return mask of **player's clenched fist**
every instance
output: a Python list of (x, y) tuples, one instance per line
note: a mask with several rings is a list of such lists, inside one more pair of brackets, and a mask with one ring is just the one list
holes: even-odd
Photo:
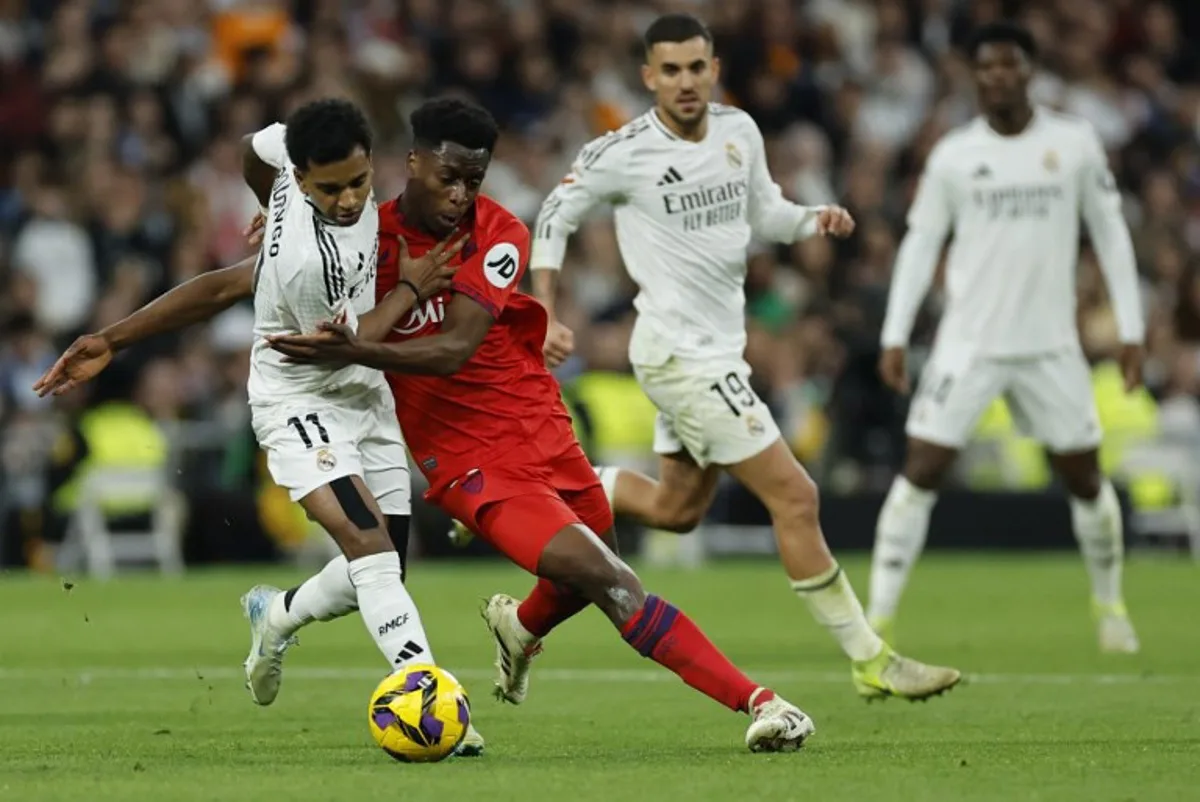
[(817, 225), (817, 231), (819, 235), (843, 238), (852, 234), (855, 228), (855, 221), (847, 210), (839, 206), (824, 207), (818, 214)]
[(552, 368), (560, 366), (574, 352), (574, 335), (572, 330), (563, 324), (556, 321), (550, 321), (544, 345), (544, 356), (547, 365)]

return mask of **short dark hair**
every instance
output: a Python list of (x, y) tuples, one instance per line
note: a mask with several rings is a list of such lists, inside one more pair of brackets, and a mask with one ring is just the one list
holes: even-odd
[(1008, 21), (996, 21), (982, 26), (974, 31), (967, 44), (967, 52), (971, 59), (976, 58), (981, 47), (986, 44), (1011, 44), (1020, 48), (1031, 60), (1036, 59), (1038, 54), (1036, 41), (1028, 29), (1016, 23)]
[(681, 43), (699, 37), (711, 45), (714, 39), (707, 26), (695, 16), (683, 13), (671, 13), (659, 17), (648, 27), (643, 38), (644, 50), (647, 57), (655, 44), (662, 43)]
[(415, 143), (419, 147), (435, 149), (448, 141), (471, 150), (484, 149), (489, 153), (493, 152), (499, 136), (499, 129), (493, 115), (480, 105), (456, 97), (444, 97), (428, 100), (411, 113), (410, 122)]
[(346, 159), (360, 146), (369, 157), (372, 149), (372, 134), (370, 126), (362, 110), (351, 101), (329, 98), (307, 103), (295, 110), (286, 121), (286, 147), (289, 159), (302, 171), (311, 164), (322, 165)]

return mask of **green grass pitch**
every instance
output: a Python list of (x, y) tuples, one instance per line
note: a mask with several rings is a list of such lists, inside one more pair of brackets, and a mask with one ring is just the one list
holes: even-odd
[[(356, 800), (665, 800), (946, 801), (1153, 802), (1200, 799), (1200, 568), (1184, 560), (1134, 559), (1127, 569), (1127, 599), (1144, 644), (1137, 657), (1099, 656), (1089, 620), (1083, 567), (1072, 557), (932, 556), (917, 567), (899, 626), (900, 649), (919, 658), (958, 665), (970, 682), (930, 703), (864, 704), (853, 695), (846, 666), (831, 640), (814, 625), (773, 562), (734, 562), (692, 571), (645, 570), (647, 586), (685, 609), (738, 664), (801, 706), (816, 721), (817, 733), (802, 752), (784, 755), (752, 755), (742, 745), (746, 719), (709, 702), (624, 645), (598, 613), (590, 609), (555, 633), (533, 671), (530, 699), (517, 709), (490, 698), (492, 645), (478, 616), (479, 599), (496, 591), (524, 594), (529, 581), (509, 565), (414, 565), (411, 583), (441, 663), (464, 680), (489, 749), (484, 757), (417, 766), (396, 764), (372, 746), (366, 725), (366, 698), (385, 668), (357, 616), (308, 628), (288, 658), (282, 695), (272, 708), (255, 708), (244, 691), (240, 665), (249, 642), (237, 597), (261, 579), (285, 585), (301, 577), (296, 571), (195, 573), (179, 580), (132, 575), (106, 585), (79, 580), (71, 590), (48, 578), (0, 577), (0, 801)], [(846, 563), (858, 589), (865, 589), (866, 564), (858, 559)]]

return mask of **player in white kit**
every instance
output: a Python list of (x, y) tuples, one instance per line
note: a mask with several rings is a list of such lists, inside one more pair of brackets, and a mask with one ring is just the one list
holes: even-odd
[[(814, 617), (836, 637), (852, 663), (852, 680), (862, 696), (924, 698), (945, 691), (960, 680), (957, 670), (924, 665), (895, 654), (870, 628), (851, 586), (827, 548), (817, 517), (818, 491), (785, 443), (767, 407), (750, 387), (750, 367), (744, 362), (746, 249), (752, 235), (783, 243), (815, 235), (846, 236), (854, 224), (843, 208), (806, 208), (787, 201), (768, 173), (762, 135), (754, 121), (741, 110), (708, 102), (720, 71), (708, 29), (693, 16), (673, 14), (659, 18), (647, 31), (643, 79), (656, 98), (656, 107), (619, 130), (587, 145), (562, 183), (545, 201), (536, 224), (531, 256), (535, 292), (553, 314), (554, 288), (569, 236), (594, 206), (612, 203), (619, 246), (629, 273), (639, 287), (630, 358), (641, 386), (659, 410), (655, 448), (662, 456), (658, 482), (635, 472), (608, 468), (598, 470), (616, 512), (635, 517), (654, 527), (686, 532), (711, 504), (720, 470), (728, 471), (764, 503), (771, 515), (783, 563), (795, 592), (806, 600)], [(570, 332), (554, 322), (545, 350), (553, 365), (570, 350)]]
[(1099, 137), (1088, 122), (1032, 105), (1027, 94), (1036, 48), (1029, 32), (1001, 22), (979, 29), (970, 47), (982, 115), (946, 135), (931, 152), (908, 219), (909, 230), (898, 252), (882, 338), (881, 376), (897, 391), (908, 392), (905, 351), (916, 314), (931, 284), (944, 239), (953, 231), (946, 272), (946, 306), (932, 355), (921, 376), (907, 423), (908, 447), (903, 473), (893, 483), (878, 521), (871, 577), (869, 619), (888, 638), (897, 606), (910, 571), (922, 549), (937, 490), (959, 450), (966, 444), (981, 414), (997, 396), (1003, 396), (1020, 427), (1045, 445), (1069, 495), (1074, 530), (1090, 575), (1101, 649), (1136, 653), (1139, 644), (1121, 598), (1122, 522), (1118, 498), (1099, 468), (1098, 452), (1101, 436), (1088, 365), (1078, 339), (1075, 313), (1079, 223), (1082, 216), (1107, 284), (1123, 347), (1119, 358), (1129, 391), (1140, 384), (1144, 327), (1133, 251), (1118, 191)]
[[(248, 388), (253, 427), (273, 478), (335, 539), (343, 553), (304, 583), (287, 591), (258, 585), (241, 599), (252, 630), (252, 646), (246, 664), (247, 685), (256, 704), (271, 705), (280, 690), (283, 655), (301, 626), (358, 612), (393, 671), (413, 662), (434, 662), (418, 611), (403, 584), (411, 498), (406, 449), (394, 410), (394, 398), (381, 372), (353, 365), (340, 368), (292, 363), (267, 345), (273, 335), (315, 332), (321, 323), (342, 320), (357, 328), (359, 337), (380, 342), (388, 332), (388, 323), (419, 301), (447, 288), (455, 270), (448, 265), (466, 241), (442, 242), (419, 260), (400, 255), (401, 286), (375, 307), (378, 211), (372, 195), (371, 134), (366, 118), (352, 103), (324, 99), (299, 108), (285, 125), (275, 124), (249, 137), (244, 164), (245, 178), (263, 206), (263, 239), (257, 258), (192, 279), (105, 330), (79, 338), (34, 387), (40, 394), (64, 392), (103, 371), (115, 352), (147, 337), (208, 319), (243, 298), (255, 299), (255, 323)], [(472, 725), (456, 754), (479, 755), (484, 741)]]

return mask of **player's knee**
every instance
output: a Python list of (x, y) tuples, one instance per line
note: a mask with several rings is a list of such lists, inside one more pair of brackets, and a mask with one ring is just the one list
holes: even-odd
[(656, 524), (656, 528), (671, 532), (682, 534), (690, 533), (698, 527), (702, 520), (705, 512), (705, 507), (686, 498), (668, 497), (659, 507), (659, 515)]
[(1095, 499), (1099, 496), (1103, 481), (1103, 477), (1099, 467), (1090, 468), (1086, 467), (1070, 471), (1063, 472), (1062, 477), (1063, 482), (1068, 492), (1072, 497), (1088, 501)]
[(910, 484), (924, 490), (939, 490), (953, 459), (953, 452), (943, 453), (943, 449), (926, 448), (910, 442), (902, 474)]
[(802, 469), (793, 470), (782, 482), (781, 491), (769, 506), (773, 520), (806, 526), (816, 525), (819, 514), (819, 489), (814, 480)]

